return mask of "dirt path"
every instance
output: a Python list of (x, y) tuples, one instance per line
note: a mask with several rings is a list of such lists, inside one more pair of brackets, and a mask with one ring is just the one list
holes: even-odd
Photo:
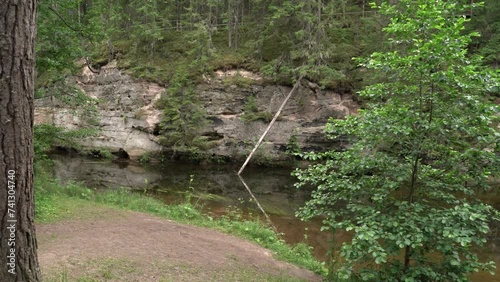
[(45, 281), (268, 281), (288, 281), (292, 280), (321, 281), (321, 278), (308, 271), (272, 258), (270, 251), (244, 240), (212, 230), (177, 223), (142, 213), (105, 209), (100, 211), (100, 218), (89, 220), (72, 220), (51, 224), (37, 224), (37, 233), (39, 249), (39, 258)]

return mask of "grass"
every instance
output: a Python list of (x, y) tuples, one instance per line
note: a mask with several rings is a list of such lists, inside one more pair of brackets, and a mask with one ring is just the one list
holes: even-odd
[(262, 120), (267, 123), (271, 121), (273, 117), (271, 113), (266, 111), (259, 111), (259, 109), (257, 105), (256, 98), (255, 96), (250, 96), (245, 103), (244, 108), (244, 113), (241, 117), (242, 121), (249, 122), (258, 120)]
[(175, 221), (215, 229), (247, 239), (260, 245), (274, 252), (276, 258), (285, 261), (298, 265), (322, 275), (326, 274), (326, 269), (323, 263), (318, 262), (313, 256), (309, 246), (301, 243), (293, 246), (286, 244), (273, 230), (266, 226), (256, 218), (244, 220), (239, 211), (234, 211), (230, 214), (216, 219), (204, 214), (197, 208), (188, 202), (174, 205), (166, 205), (159, 200), (147, 195), (132, 192), (126, 189), (109, 190), (104, 192), (98, 192), (79, 183), (69, 183), (64, 185), (51, 177), (47, 171), (43, 169), (41, 165), (37, 165), (36, 170), (35, 184), (36, 218), (37, 222), (53, 222), (68, 219), (92, 220), (86, 215), (90, 214), (89, 210), (102, 209), (106, 207), (144, 212)]
[[(126, 259), (105, 258), (101, 259), (92, 259), (81, 262), (76, 262), (72, 261), (69, 266), (51, 269), (47, 272), (48, 274), (44, 277), (44, 281), (55, 282), (77, 281), (81, 282), (106, 281), (116, 281), (121, 277), (127, 277), (136, 274), (141, 274), (141, 270), (139, 269), (134, 261)], [(73, 268), (84, 269), (83, 273), (79, 273), (73, 270)]]
[[(168, 263), (150, 262), (143, 268), (139, 267), (136, 262), (130, 259), (121, 259), (105, 258), (103, 259), (93, 259), (81, 262), (74, 263), (68, 267), (50, 269), (48, 275), (44, 277), (44, 281), (53, 282), (61, 282), (76, 281), (80, 282), (123, 281), (124, 277), (138, 281), (151, 281), (146, 278), (151, 275), (152, 268), (160, 271), (154, 281), (168, 282), (181, 281), (260, 281), (283, 282), (298, 282), (303, 280), (288, 276), (285, 272), (274, 275), (259, 272), (254, 269), (242, 267), (235, 268), (229, 267), (225, 269), (211, 272), (207, 272), (192, 266), (179, 263), (174, 264)], [(73, 267), (85, 270), (79, 274), (72, 271)]]
[(226, 86), (236, 85), (236, 86), (244, 88), (248, 88), (253, 85), (260, 83), (250, 78), (245, 77), (239, 74), (236, 75), (227, 77), (223, 79), (223, 84)]

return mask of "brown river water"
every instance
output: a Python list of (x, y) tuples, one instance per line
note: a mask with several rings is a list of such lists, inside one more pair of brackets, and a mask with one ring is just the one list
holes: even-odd
[[(237, 176), (236, 172), (240, 167), (221, 165), (204, 165), (184, 163), (175, 163), (142, 165), (135, 163), (115, 163), (108, 161), (99, 161), (73, 156), (56, 154), (51, 156), (54, 163), (54, 176), (64, 181), (69, 180), (83, 181), (87, 186), (103, 189), (112, 189), (120, 187), (130, 187), (141, 192), (145, 191), (169, 204), (185, 201), (187, 191), (192, 195), (191, 201), (203, 208), (205, 212), (218, 216), (225, 214), (227, 210), (237, 208), (245, 214), (262, 215), (255, 202)], [(321, 225), (321, 219), (305, 222), (294, 216), (295, 211), (308, 199), (308, 193), (293, 188), (294, 178), (290, 176), (291, 169), (271, 168), (260, 168), (248, 167), (243, 174), (245, 181), (253, 193), (255, 198), (267, 213), (271, 221), (286, 242), (291, 244), (305, 242), (312, 246), (315, 256), (321, 260), (325, 260), (327, 251), (332, 240), (332, 234), (320, 231)], [(493, 260), (500, 269), (500, 224), (493, 226), (488, 244), (478, 252), (481, 260), (487, 261)], [(476, 273), (470, 279), (475, 282), (500, 282), (500, 270), (499, 274), (492, 277), (489, 273)], [(480, 195), (483, 200), (496, 208), (500, 210), (500, 195), (497, 191)], [(337, 233), (334, 242), (341, 242), (349, 239), (349, 234)], [(264, 216), (260, 217), (265, 220)]]

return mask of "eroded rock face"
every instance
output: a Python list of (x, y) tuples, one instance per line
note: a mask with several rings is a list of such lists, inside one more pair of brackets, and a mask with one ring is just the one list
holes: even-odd
[[(83, 69), (80, 75), (76, 77), (74, 82), (87, 95), (98, 100), (99, 132), (97, 136), (82, 141), (82, 146), (90, 148), (105, 148), (113, 152), (119, 152), (121, 148), (132, 158), (137, 158), (150, 151), (161, 151), (161, 147), (157, 142), (157, 136), (153, 135), (156, 125), (160, 122), (161, 111), (154, 108), (155, 101), (159, 99), (164, 89), (157, 84), (140, 82), (132, 80), (129, 75), (123, 73), (116, 68), (116, 63), (111, 63), (101, 69), (99, 74), (92, 73), (87, 68)], [(35, 100), (35, 123), (45, 122), (71, 129), (90, 126), (78, 117), (78, 109), (67, 109), (52, 98)]]
[[(98, 99), (100, 135), (83, 141), (84, 146), (106, 148), (114, 152), (124, 149), (131, 158), (136, 158), (150, 151), (159, 151), (163, 149), (158, 142), (158, 127), (162, 117), (162, 111), (154, 106), (161, 95), (168, 95), (164, 88), (154, 83), (137, 81), (120, 71), (114, 62), (102, 68), (100, 74), (95, 74), (86, 69), (75, 79), (75, 83), (89, 96)], [(202, 105), (210, 121), (203, 134), (212, 140), (210, 148), (205, 150), (209, 156), (239, 159), (246, 157), (267, 126), (267, 122), (260, 120), (246, 122), (241, 118), (244, 113), (244, 108), (250, 97), (254, 97), (258, 112), (274, 115), (291, 88), (286, 86), (258, 85), (260, 78), (257, 74), (246, 71), (231, 70), (226, 73), (218, 71), (197, 88)], [(283, 159), (286, 146), (290, 144), (292, 136), (302, 148), (320, 150), (333, 146), (332, 142), (327, 140), (323, 130), (329, 117), (342, 118), (357, 111), (358, 107), (350, 95), (342, 95), (329, 91), (321, 90), (312, 83), (305, 81), (290, 100), (266, 138), (256, 157), (264, 158), (269, 161)], [(43, 122), (71, 128), (87, 126), (75, 113), (73, 109), (67, 109), (52, 98), (36, 100), (35, 123)], [(245, 88), (229, 84), (227, 79), (239, 75), (257, 83)]]
[[(267, 112), (274, 115), (292, 87), (267, 85), (267, 86), (254, 85), (247, 88), (242, 88), (224, 83), (225, 77), (219, 73), (209, 81), (197, 88), (206, 111), (213, 121), (206, 134), (213, 136), (223, 136), (218, 142), (218, 146), (209, 150), (214, 154), (236, 158), (246, 157), (269, 123), (260, 120), (249, 122), (242, 121), (243, 110), (250, 97), (254, 96), (259, 112)], [(357, 113), (358, 106), (351, 95), (341, 95), (331, 91), (323, 91), (306, 81), (292, 97), (271, 130), (266, 137), (262, 146), (261, 155), (273, 160), (283, 159), (286, 147), (290, 145), (291, 137), (294, 136), (302, 149), (311, 150), (323, 150), (337, 145), (328, 140), (323, 132), (324, 126), (330, 117), (343, 118), (347, 115)], [(253, 75), (251, 80), (257, 80)]]

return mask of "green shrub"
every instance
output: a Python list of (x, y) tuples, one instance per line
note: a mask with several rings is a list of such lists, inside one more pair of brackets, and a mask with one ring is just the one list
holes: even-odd
[(247, 100), (244, 106), (244, 112), (241, 118), (243, 121), (248, 122), (254, 121), (261, 120), (265, 122), (269, 122), (271, 121), (273, 117), (271, 113), (266, 111), (259, 111), (256, 102), (256, 97), (254, 96), (250, 96)]
[(226, 87), (227, 86), (235, 85), (242, 88), (248, 88), (253, 85), (257, 84), (258, 82), (250, 78), (245, 77), (239, 74), (237, 74), (233, 76), (229, 76), (225, 78), (224, 77), (223, 83)]
[(47, 159), (47, 152), (56, 146), (67, 148), (72, 148), (81, 149), (79, 142), (82, 138), (84, 138), (95, 135), (98, 130), (90, 128), (85, 128), (74, 130), (68, 130), (62, 127), (59, 127), (48, 124), (39, 124), (34, 126), (34, 144), (35, 160)]

